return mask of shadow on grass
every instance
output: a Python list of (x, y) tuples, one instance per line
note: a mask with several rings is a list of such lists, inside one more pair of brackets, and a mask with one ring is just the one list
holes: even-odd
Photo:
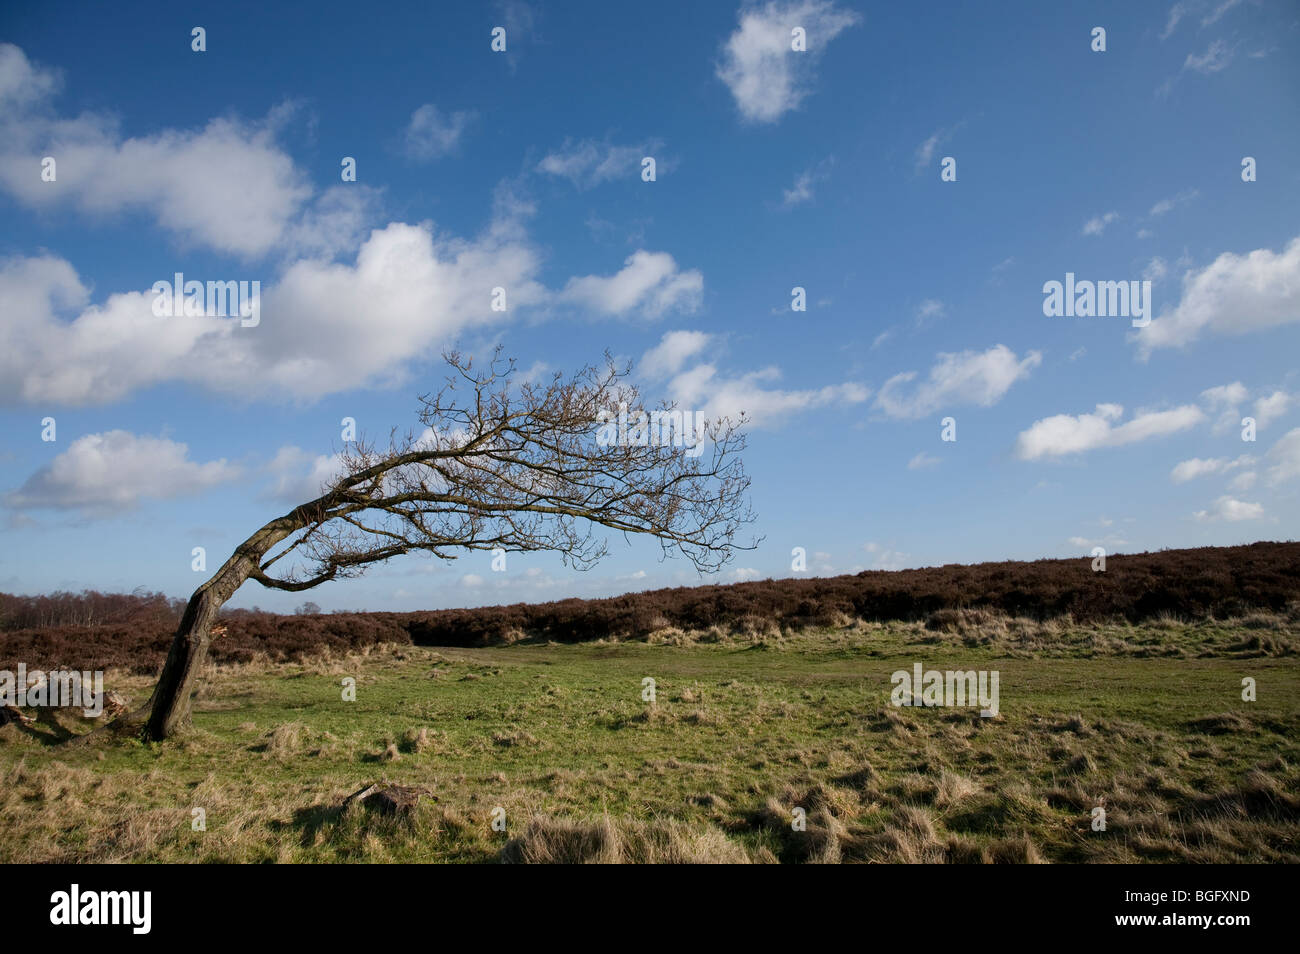
[(297, 831), (299, 844), (306, 849), (315, 845), (319, 836), (337, 828), (346, 811), (344, 805), (321, 804), (297, 809), (290, 821), (271, 821), (267, 827), (273, 832), (282, 833)]

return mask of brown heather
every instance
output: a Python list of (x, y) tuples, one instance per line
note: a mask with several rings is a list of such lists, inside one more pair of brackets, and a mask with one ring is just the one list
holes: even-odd
[[(988, 631), (1007, 617), (1045, 621), (1156, 623), (1175, 625), (1183, 619), (1258, 617), (1253, 639), (1263, 654), (1284, 654), (1268, 630), (1270, 614), (1294, 612), (1300, 595), (1300, 542), (1262, 542), (1238, 547), (1212, 547), (1109, 556), (1105, 572), (1092, 572), (1090, 558), (954, 565), (903, 571), (874, 571), (828, 578), (785, 579), (648, 591), (609, 598), (405, 613), (336, 613), (286, 616), (257, 611), (231, 610), (221, 614), (229, 632), (213, 642), (211, 656), (218, 663), (301, 661), (324, 653), (342, 655), (386, 643), (473, 647), (511, 644), (522, 640), (569, 643), (606, 639), (644, 639), (672, 643), (687, 633), (737, 634), (755, 641), (780, 640), (782, 629), (844, 625), (852, 621), (920, 621), (937, 634)], [(86, 592), (33, 597), (0, 595), (0, 669), (14, 669), (20, 660), (32, 668), (123, 669), (147, 675), (158, 672), (185, 603), (156, 594), (112, 595)]]

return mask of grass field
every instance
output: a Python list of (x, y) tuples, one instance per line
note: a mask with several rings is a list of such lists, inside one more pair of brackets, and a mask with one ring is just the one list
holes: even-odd
[[(1074, 862), (1119, 861), (1271, 862), (1300, 860), (1300, 622), (1284, 616), (1258, 616), (1226, 623), (1159, 622), (1135, 628), (956, 617), (940, 626), (852, 621), (803, 632), (659, 633), (649, 642), (529, 644), (474, 650), (387, 646), (359, 657), (213, 668), (199, 698), (191, 732), (161, 746), (114, 739), (74, 749), (54, 744), (74, 717), (0, 729), (0, 861), (689, 861)], [(919, 662), (929, 669), (998, 670), (1001, 714), (982, 719), (973, 708), (909, 708), (890, 705), (891, 673)], [(429, 791), (410, 815), (387, 816), (342, 800), (367, 783), (381, 780)], [(150, 680), (110, 672), (105, 682), (138, 703), (147, 697)], [(1258, 701), (1242, 701), (1242, 677), (1256, 680)], [(356, 678), (356, 702), (343, 701), (342, 680)], [(644, 678), (655, 679), (655, 703), (642, 700)], [(206, 831), (192, 830), (195, 808), (205, 811)], [(1105, 831), (1093, 830), (1096, 807), (1105, 807)], [(797, 807), (807, 815), (804, 831), (791, 825)], [(504, 808), (504, 833), (491, 823)]]

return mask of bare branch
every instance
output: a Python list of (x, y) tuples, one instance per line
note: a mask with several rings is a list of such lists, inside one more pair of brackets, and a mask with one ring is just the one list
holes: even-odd
[[(318, 498), (297, 508), (286, 517), (298, 527), (276, 554), (260, 562), (250, 577), (268, 587), (296, 591), (360, 572), (364, 566), (418, 550), (449, 560), (462, 550), (555, 551), (571, 566), (586, 570), (608, 552), (598, 529), (656, 537), (664, 554), (681, 553), (703, 572), (725, 566), (736, 550), (754, 546), (735, 543), (737, 530), (753, 519), (745, 500), (750, 483), (738, 454), (746, 447), (741, 422), (707, 421), (701, 431), (671, 403), (650, 409), (629, 379), (630, 367), (618, 368), (607, 353), (603, 365), (585, 367), (569, 378), (557, 373), (547, 382), (526, 381), (514, 387), (515, 365), (497, 350), (481, 368), (454, 351), (444, 355), (452, 370), (440, 392), (420, 397), (420, 434), (392, 435), (384, 452), (362, 441), (344, 454), (344, 474)], [(265, 571), (291, 554), (297, 564), (276, 579)]]

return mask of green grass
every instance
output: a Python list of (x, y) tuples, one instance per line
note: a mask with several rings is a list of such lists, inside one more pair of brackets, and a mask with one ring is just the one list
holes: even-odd
[[(1005, 623), (937, 634), (915, 624), (871, 624), (675, 645), (628, 642), (457, 650), (398, 647), (348, 659), (214, 669), (199, 697), (190, 733), (161, 745), (112, 740), (81, 749), (59, 747), (54, 729), (0, 729), (0, 818), (3, 861), (496, 861), (511, 838), (510, 856), (535, 859), (827, 861), (1300, 861), (1300, 680), (1293, 623), (1255, 620), (1232, 625), (1167, 623), (1139, 628)], [(982, 720), (973, 709), (892, 707), (890, 674), (918, 662), (936, 669), (998, 669), (1001, 715)], [(432, 792), (411, 817), (392, 818), (341, 804), (346, 795), (377, 779)], [(138, 701), (147, 697), (148, 681), (113, 673), (107, 681)], [(1244, 676), (1257, 680), (1258, 701), (1241, 701)], [(357, 678), (357, 701), (343, 702), (341, 679)], [(1095, 806), (1107, 810), (1107, 831), (1091, 830)], [(194, 807), (206, 810), (206, 832), (190, 830)], [(656, 703), (642, 700), (642, 678), (656, 680)], [(805, 832), (790, 828), (796, 805), (808, 814)], [(490, 825), (496, 807), (505, 808), (506, 833)]]

